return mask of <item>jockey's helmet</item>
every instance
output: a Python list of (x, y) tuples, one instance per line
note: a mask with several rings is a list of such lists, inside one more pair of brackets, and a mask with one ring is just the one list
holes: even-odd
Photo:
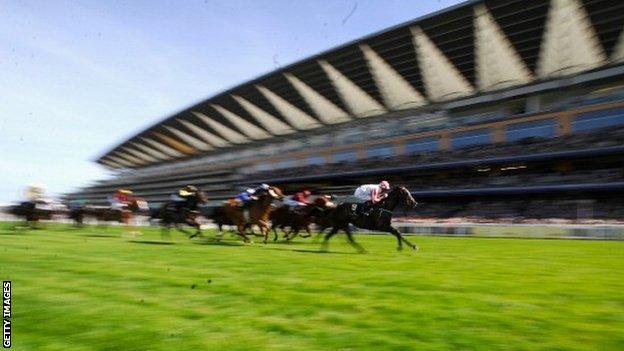
[(388, 181), (382, 180), (384, 181), (381, 181), (379, 185), (381, 189), (385, 190), (389, 190), (390, 189), (390, 185)]
[(197, 192), (198, 190), (196, 186), (192, 185), (188, 185), (185, 187), (187, 191), (192, 192)]
[(132, 191), (129, 189), (119, 189), (118, 192), (124, 194), (132, 194)]
[(269, 190), (270, 186), (267, 184), (266, 183), (262, 183), (260, 186), (260, 188), (262, 188), (264, 190)]
[(312, 193), (308, 190), (304, 190), (303, 193), (304, 196), (310, 196), (311, 194)]

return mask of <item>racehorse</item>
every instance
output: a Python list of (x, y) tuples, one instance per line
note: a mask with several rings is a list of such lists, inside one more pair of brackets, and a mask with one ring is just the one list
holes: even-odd
[(188, 197), (185, 204), (182, 206), (174, 201), (168, 201), (159, 209), (152, 212), (149, 221), (160, 220), (160, 224), (163, 228), (163, 230), (169, 230), (172, 225), (181, 232), (188, 234), (180, 225), (185, 224), (190, 226), (196, 229), (195, 233), (189, 235), (190, 239), (196, 236), (201, 236), (201, 226), (198, 220), (199, 214), (198, 209), (198, 205), (206, 202), (207, 198), (204, 192), (199, 190), (193, 195)]
[[(263, 241), (266, 245), (269, 231), (269, 215), (273, 208), (272, 204), (274, 200), (281, 200), (284, 196), (280, 189), (272, 186), (267, 190), (258, 195), (256, 200), (251, 203), (248, 210), (243, 210), (239, 205), (239, 201), (234, 199), (229, 200), (224, 204), (223, 209), (225, 214), (236, 226), (238, 230), (238, 234), (243, 238), (244, 242), (249, 242), (249, 238), (245, 234), (246, 228), (256, 224), (259, 228), (264, 239)], [(247, 217), (245, 213), (247, 211)]]
[(73, 219), (76, 225), (82, 225), (85, 217), (93, 217), (99, 222), (117, 222), (125, 224), (126, 226), (130, 225), (134, 215), (141, 214), (147, 214), (149, 211), (149, 207), (145, 199), (133, 197), (125, 209), (117, 209), (106, 206), (83, 206), (72, 209), (69, 213), (69, 218)]
[[(310, 224), (316, 224), (323, 228), (322, 219), (335, 206), (331, 201), (331, 196), (327, 195), (322, 195), (315, 198), (312, 203), (296, 208), (286, 205), (279, 207), (274, 211), (270, 215), (272, 225), (271, 229), (274, 233), (274, 241), (278, 240), (277, 228), (280, 228), (284, 233), (284, 239), (289, 241), (296, 237), (301, 230), (305, 230), (307, 234), (305, 237), (311, 237)], [(286, 231), (286, 227), (289, 227), (289, 231)]]
[(335, 210), (331, 212), (330, 221), (332, 229), (325, 237), (322, 246), (323, 251), (327, 248), (328, 240), (340, 230), (345, 232), (350, 243), (361, 252), (365, 251), (361, 246), (354, 241), (349, 227), (350, 223), (359, 228), (380, 231), (390, 233), (396, 237), (398, 242), (398, 250), (402, 250), (402, 244), (403, 242), (413, 249), (417, 249), (417, 246), (408, 241), (397, 228), (393, 227), (391, 223), (392, 219), (392, 212), (397, 206), (401, 206), (407, 209), (414, 208), (417, 204), (409, 191), (404, 187), (396, 187), (389, 192), (387, 197), (379, 203), (374, 205), (373, 209), (368, 216), (358, 212), (358, 204), (352, 203), (343, 203), (337, 206)]
[(8, 213), (18, 217), (23, 217), (30, 228), (36, 228), (36, 223), (41, 220), (51, 220), (54, 216), (68, 213), (65, 207), (60, 208), (58, 205), (46, 204), (45, 208), (38, 206), (35, 202), (27, 201), (14, 206), (10, 206), (7, 211)]
[[(218, 206), (220, 207), (215, 207), (202, 209), (202, 215), (206, 218), (212, 220), (214, 224), (216, 224), (218, 228), (218, 232), (217, 237), (220, 238), (223, 234), (223, 227), (227, 225), (228, 226), (235, 226), (235, 224), (232, 220), (227, 217), (223, 206)], [(250, 225), (248, 227), (250, 230), (252, 235), (256, 235)], [(235, 229), (230, 231), (235, 232)]]

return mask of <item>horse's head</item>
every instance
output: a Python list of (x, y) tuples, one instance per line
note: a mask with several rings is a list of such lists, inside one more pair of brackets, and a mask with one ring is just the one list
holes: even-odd
[(142, 198), (136, 198), (136, 197), (132, 199), (128, 205), (128, 208), (133, 212), (148, 212), (149, 210), (149, 206), (147, 202), (147, 201)]
[(330, 195), (320, 195), (314, 199), (313, 205), (323, 208), (324, 207), (335, 207), (335, 205), (332, 201), (332, 196)]
[(406, 209), (410, 209), (416, 207), (418, 203), (416, 201), (411, 194), (411, 193), (406, 187), (400, 186), (394, 188), (388, 195), (385, 201), (390, 209), (392, 209), (398, 205), (402, 206)]
[(208, 199), (206, 195), (202, 190), (198, 189), (196, 195), (197, 201), (200, 203), (206, 203)]

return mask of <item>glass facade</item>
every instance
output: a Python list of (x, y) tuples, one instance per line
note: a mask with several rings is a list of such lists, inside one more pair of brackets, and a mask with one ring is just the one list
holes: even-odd
[(286, 159), (288, 160), (284, 160), (277, 163), (276, 168), (279, 169), (292, 168), (296, 166), (297, 165), (296, 160), (292, 159)]
[(547, 120), (543, 120), (520, 123), (513, 124), (506, 127), (506, 141), (514, 141), (531, 137), (542, 137), (547, 138), (554, 137), (556, 132), (556, 121), (552, 118)]
[(614, 108), (605, 110), (583, 113), (576, 116), (572, 122), (572, 128), (574, 132), (603, 128), (614, 126), (624, 125), (624, 108)]
[(389, 144), (378, 145), (369, 147), (366, 151), (366, 155), (370, 158), (375, 157), (391, 157), (395, 155), (396, 154), (395, 149), (393, 144), (389, 143)]
[(341, 151), (333, 154), (333, 161), (336, 162), (349, 162), (357, 160), (357, 153), (354, 151)]
[(310, 165), (322, 165), (326, 163), (325, 157), (321, 156), (311, 156), (307, 158), (307, 164)]
[(407, 154), (414, 154), (438, 150), (438, 139), (435, 137), (431, 137), (427, 138), (423, 138), (411, 140), (406, 142), (405, 147)]
[(267, 171), (272, 169), (272, 166), (268, 163), (261, 163), (256, 166), (257, 171)]
[(452, 149), (457, 149), (477, 145), (486, 144), (490, 143), (490, 130), (487, 128), (483, 128), (475, 130), (463, 132), (459, 132), (452, 135)]

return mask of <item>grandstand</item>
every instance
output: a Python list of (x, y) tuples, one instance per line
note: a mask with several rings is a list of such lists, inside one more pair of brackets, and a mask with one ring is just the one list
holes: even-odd
[(282, 186), (287, 192), (306, 187), (339, 195), (351, 192), (356, 184), (387, 178), (391, 183), (407, 185), (423, 203), (415, 216), (534, 219), (555, 218), (624, 218), (624, 39), (624, 2), (615, 0), (478, 0), (467, 2), (379, 32), (281, 68), (209, 98), (162, 120), (104, 153), (96, 162), (116, 172), (114, 179), (101, 181), (66, 197), (99, 204), (118, 187), (129, 187), (152, 203), (164, 202), (176, 188), (190, 183), (202, 186), (214, 205), (252, 183), (267, 182)]

